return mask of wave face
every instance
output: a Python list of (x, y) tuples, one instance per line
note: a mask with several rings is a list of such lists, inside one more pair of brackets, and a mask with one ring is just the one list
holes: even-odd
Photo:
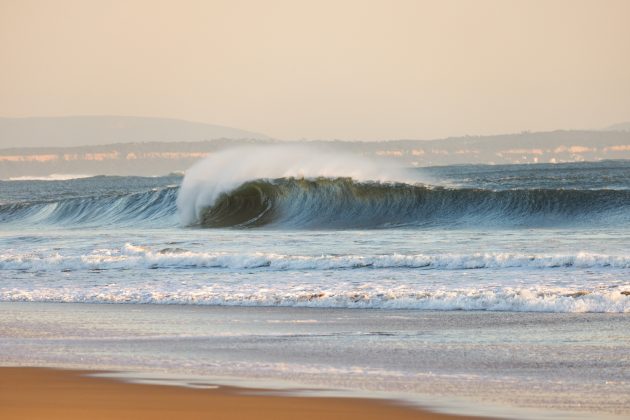
[(630, 190), (584, 190), (538, 189), (497, 191), (469, 188), (457, 189), (397, 183), (357, 182), (349, 178), (318, 178), (314, 179), (280, 178), (271, 180), (262, 179), (246, 182), (232, 191), (219, 195), (214, 204), (202, 210), (197, 224), (206, 227), (243, 227), (276, 226), (292, 228), (328, 228), (332, 229), (453, 226), (558, 226), (585, 223), (611, 225), (630, 222)]
[(173, 226), (177, 225), (176, 206), (177, 187), (168, 187), (141, 192), (98, 196), (76, 197), (54, 201), (28, 202), (9, 203), (0, 205), (0, 223), (17, 223), (33, 225), (48, 224), (67, 226), (80, 226), (139, 225)]
[[(352, 229), (458, 227), (558, 227), (584, 224), (604, 226), (626, 225), (630, 224), (630, 190), (584, 190), (538, 189), (496, 191), (483, 189), (431, 187), (401, 183), (358, 181), (348, 178), (280, 178), (248, 181), (230, 191), (219, 194), (213, 204), (200, 210), (198, 219), (190, 225), (211, 228), (235, 227), (240, 228), (269, 227), (293, 229)], [(0, 223), (18, 223), (32, 225), (51, 224), (65, 226), (123, 226), (174, 227), (179, 226), (177, 200), (181, 190), (177, 187), (164, 187), (141, 192), (69, 198), (55, 201), (9, 203), (0, 205)]]
[(596, 165), (489, 167), (442, 167), (411, 170), (371, 162), (358, 157), (284, 146), (278, 147), (237, 149), (218, 153), (192, 167), (184, 177), (97, 177), (59, 181), (0, 181), (0, 223), (22, 227), (52, 224), (65, 227), (136, 226), (156, 228), (176, 226), (308, 229), (343, 229), (414, 228), (510, 228), (582, 226), (624, 228), (630, 225), (630, 166), (625, 162), (603, 162)]
[[(182, 225), (208, 227), (272, 227), (294, 229), (362, 229), (408, 227), (532, 227), (573, 226), (581, 224), (615, 226), (630, 223), (630, 189), (591, 188), (592, 184), (583, 179), (567, 190), (565, 179), (572, 177), (570, 169), (546, 168), (547, 178), (538, 184), (518, 181), (516, 185), (525, 184), (525, 188), (494, 188), (498, 185), (515, 185), (513, 177), (540, 180), (541, 175), (526, 167), (515, 171), (504, 168), (493, 168), (497, 174), (485, 168), (448, 168), (445, 175), (441, 169), (412, 171), (359, 157), (287, 145), (235, 149), (214, 154), (196, 164), (185, 174), (178, 198), (178, 212)], [(614, 177), (624, 179), (626, 167), (622, 165), (621, 174), (615, 172)]]
[[(260, 207), (255, 197), (261, 193), (273, 193), (270, 189), (262, 186), (258, 189), (249, 187), (253, 181), (271, 179), (325, 179), (346, 178), (361, 182), (369, 181), (414, 183), (423, 181), (420, 172), (402, 168), (389, 162), (375, 162), (367, 158), (343, 153), (338, 151), (325, 151), (298, 145), (284, 145), (265, 147), (247, 147), (223, 151), (212, 155), (194, 165), (187, 171), (182, 183), (178, 199), (178, 214), (183, 225), (198, 225), (200, 221), (207, 218), (207, 208), (222, 206), (218, 201), (224, 199), (231, 191), (238, 190), (238, 194), (232, 194), (232, 203), (227, 207), (244, 206), (243, 213), (255, 217), (260, 214)], [(230, 226), (243, 225), (244, 221), (239, 210), (235, 211), (225, 208), (232, 216), (224, 215), (225, 222), (217, 220), (216, 226)], [(216, 224), (201, 223), (212, 227)], [(304, 197), (294, 197), (299, 200)], [(235, 222), (229, 222), (232, 217)]]

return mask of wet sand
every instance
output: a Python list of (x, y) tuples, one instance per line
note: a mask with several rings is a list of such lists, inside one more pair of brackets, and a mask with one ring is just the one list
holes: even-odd
[(91, 371), (62, 370), (42, 368), (2, 367), (0, 371), (0, 416), (3, 420), (44, 418), (49, 419), (174, 419), (292, 419), (382, 419), (474, 419), (469, 417), (438, 414), (381, 400), (346, 398), (292, 397), (266, 394), (251, 395), (252, 390), (224, 387), (213, 389), (199, 389), (161, 385), (150, 385), (129, 383), (107, 378), (85, 376)]

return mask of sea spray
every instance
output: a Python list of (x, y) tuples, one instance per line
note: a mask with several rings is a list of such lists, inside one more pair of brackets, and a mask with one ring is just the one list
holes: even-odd
[(264, 179), (295, 178), (331, 178), (344, 177), (359, 181), (401, 182), (412, 183), (421, 182), (420, 173), (411, 171), (389, 161), (378, 161), (337, 151), (327, 151), (299, 145), (278, 145), (264, 147), (256, 146), (231, 149), (213, 154), (196, 164), (187, 171), (180, 190), (177, 202), (179, 216), (183, 225), (197, 224), (202, 218), (204, 211), (215, 204), (216, 200), (223, 194), (231, 191), (249, 181)]

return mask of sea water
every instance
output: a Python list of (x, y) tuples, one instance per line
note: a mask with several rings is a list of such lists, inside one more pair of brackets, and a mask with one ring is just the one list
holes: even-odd
[[(268, 168), (264, 156), (234, 165), (234, 155), (203, 162), (182, 177), (94, 177), (55, 181), (0, 181), (0, 292), (4, 362), (75, 363), (77, 354), (91, 367), (147, 368), (202, 374), (282, 378), (328, 386), (447, 395), (467, 395), (486, 401), (596, 412), (629, 413), (630, 382), (630, 162), (624, 161), (548, 165), (460, 166), (411, 169), (374, 168), (364, 163), (294, 153), (286, 166)], [(84, 306), (40, 306), (47, 302), (95, 304)]]

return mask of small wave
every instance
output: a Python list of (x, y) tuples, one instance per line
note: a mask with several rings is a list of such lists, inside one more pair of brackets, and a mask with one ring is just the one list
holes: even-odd
[(156, 288), (148, 283), (142, 287), (123, 287), (113, 286), (85, 288), (39, 288), (30, 290), (0, 289), (0, 301), (96, 303), (171, 304), (198, 305), (314, 307), (319, 308), (409, 309), (420, 310), (510, 311), (525, 312), (595, 312), (630, 313), (630, 290), (612, 289), (602, 289), (587, 291), (565, 288), (522, 287), (518, 288), (510, 287), (485, 289), (469, 288), (430, 291), (405, 289), (349, 290), (345, 291), (321, 289), (301, 290), (217, 290), (211, 287), (170, 290)]
[(21, 202), (0, 205), (0, 223), (26, 223), (30, 225), (53, 224), (68, 226), (77, 226), (92, 225), (97, 226), (120, 225), (135, 225), (139, 223), (143, 226), (149, 223), (159, 226), (170, 226), (177, 225), (176, 210), (176, 199), (178, 187), (169, 187), (136, 193), (120, 194), (105, 196), (94, 196), (71, 198), (57, 201), (31, 202)]
[[(101, 284), (97, 282), (56, 284), (33, 282), (6, 283), (0, 286), (0, 301), (180, 304), (250, 306), (294, 306), (298, 307), (451, 310), (574, 312), (630, 312), (630, 289), (627, 283), (612, 283), (608, 286), (597, 283), (556, 287), (551, 285), (500, 285), (438, 286), (433, 284), (392, 282), (384, 280), (313, 282), (300, 283), (280, 281), (205, 281), (203, 276), (198, 276), (200, 281), (173, 282), (139, 281)], [(498, 269), (512, 274), (514, 268), (525, 277), (528, 270), (541, 271), (553, 277), (552, 270), (568, 276), (567, 269), (577, 276), (592, 270), (607, 271), (612, 277), (625, 276), (630, 265), (630, 257), (621, 255), (607, 255), (583, 252), (572, 254), (530, 254), (508, 253), (347, 255), (291, 255), (272, 253), (244, 253), (196, 252), (174, 247), (155, 249), (127, 244), (123, 248), (99, 249), (80, 255), (65, 255), (58, 252), (0, 253), (0, 271), (31, 273), (37, 278), (46, 273), (119, 270), (193, 270), (197, 272), (227, 271), (231, 277), (233, 273), (290, 272), (356, 270), (360, 272), (383, 270), (389, 275), (413, 275), (413, 270), (491, 270), (490, 275), (495, 275)]]
[(509, 253), (431, 254), (342, 255), (324, 255), (318, 256), (288, 255), (272, 253), (259, 253), (193, 252), (178, 248), (167, 248), (156, 251), (146, 248), (127, 244), (121, 249), (101, 249), (82, 255), (64, 255), (57, 252), (49, 253), (0, 253), (0, 270), (57, 271), (127, 269), (257, 269), (282, 271), (299, 270), (378, 269), (424, 269), (449, 270), (523, 268), (532, 269), (578, 268), (582, 269), (597, 268), (624, 269), (630, 268), (630, 256), (605, 255), (585, 252), (573, 254), (544, 255)]

